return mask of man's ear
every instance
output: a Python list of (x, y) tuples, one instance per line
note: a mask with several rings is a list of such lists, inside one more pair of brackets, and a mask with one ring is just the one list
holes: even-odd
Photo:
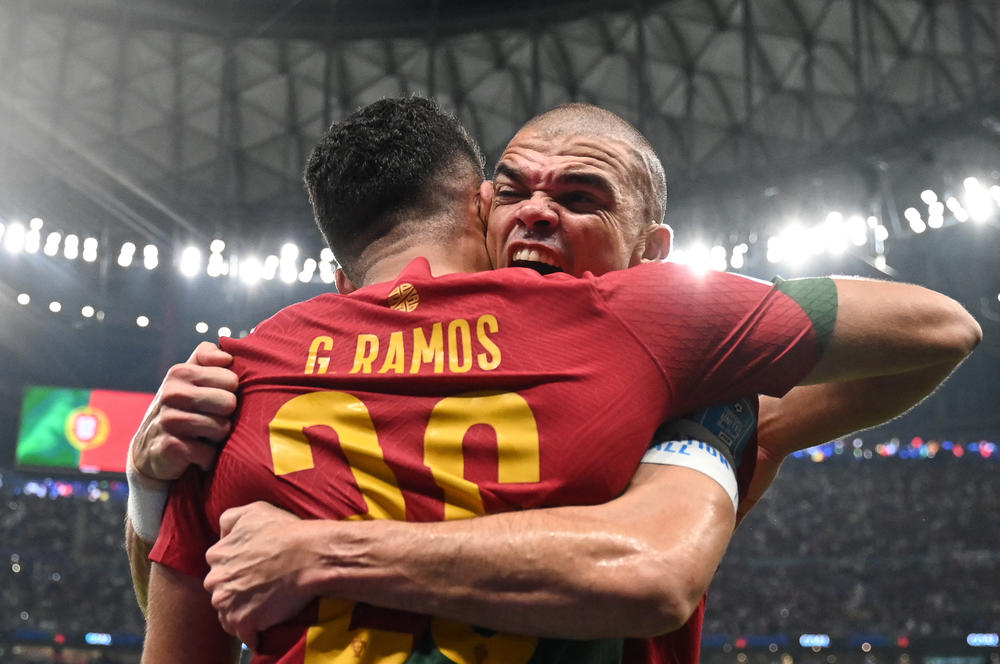
[(480, 185), (477, 199), (478, 211), (480, 219), (485, 228), (492, 205), (494, 194), (493, 181), (485, 180)]
[(642, 252), (637, 261), (633, 260), (633, 265), (646, 262), (656, 262), (664, 260), (670, 253), (672, 246), (672, 230), (667, 224), (651, 224), (645, 231), (641, 248)]
[(341, 294), (346, 295), (353, 292), (358, 289), (344, 271), (340, 268), (338, 268), (335, 273), (335, 280), (338, 292)]

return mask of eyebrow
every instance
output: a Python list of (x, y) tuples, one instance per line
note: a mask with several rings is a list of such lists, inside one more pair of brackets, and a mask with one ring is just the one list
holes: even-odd
[[(561, 174), (555, 179), (555, 183), (563, 186), (570, 185), (580, 186), (597, 190), (613, 198), (615, 194), (615, 189), (609, 180), (601, 174), (588, 172), (570, 171)], [(525, 178), (524, 174), (520, 169), (500, 162), (495, 169), (494, 178), (505, 177), (516, 182), (523, 182)]]

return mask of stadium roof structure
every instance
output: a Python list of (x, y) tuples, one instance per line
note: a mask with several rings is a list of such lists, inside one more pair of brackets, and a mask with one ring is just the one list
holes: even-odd
[(118, 224), (151, 240), (229, 232), (273, 232), (277, 223), (312, 232), (299, 177), (305, 157), (325, 126), (354, 108), (384, 96), (426, 93), (456, 113), (494, 160), (520, 124), (537, 112), (567, 101), (588, 101), (618, 112), (647, 134), (667, 167), (674, 214), (712, 233), (761, 225), (759, 210), (771, 208), (775, 191), (825, 189), (824, 196), (882, 197), (884, 185), (905, 186), (916, 163), (941, 170), (959, 153), (974, 168), (977, 153), (1000, 146), (1000, 5), (993, 0), (739, 0), (485, 2), (452, 0), (128, 0), (4, 0), (0, 5), (2, 68), (0, 74), (1, 161), (7, 205), (71, 210), (78, 223)]

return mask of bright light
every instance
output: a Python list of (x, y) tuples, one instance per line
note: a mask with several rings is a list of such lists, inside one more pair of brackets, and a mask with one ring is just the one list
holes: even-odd
[(220, 239), (216, 239), (211, 242), (210, 247), (210, 252), (220, 254), (225, 249), (226, 245), (224, 241)]
[(335, 282), (335, 272), (330, 262), (324, 261), (319, 264), (320, 273), (320, 277), (323, 283), (329, 284)]
[(874, 260), (874, 266), (877, 268), (875, 269), (884, 270), (887, 268), (887, 263), (886, 259), (884, 255), (877, 255)]
[(75, 260), (79, 255), (79, 237), (74, 234), (69, 234), (65, 236), (63, 251), (64, 257), (70, 260)]
[(32, 229), (27, 232), (25, 237), (24, 252), (31, 254), (35, 254), (39, 251), (41, 242), (41, 232), (37, 229)]
[(303, 269), (297, 278), (303, 283), (309, 283), (312, 279), (318, 264), (316, 260), (312, 258), (306, 258), (303, 263)]
[(842, 254), (846, 251), (849, 241), (848, 228), (839, 212), (831, 212), (827, 217), (822, 227), (818, 230), (821, 237), (821, 241), (827, 252), (833, 255), (838, 255)]
[(38, 217), (33, 217), (29, 222), (29, 228), (32, 230), (40, 231), (44, 224), (43, 220)]
[(974, 177), (964, 179), (963, 184), (966, 192), (965, 201), (965, 206), (972, 220), (978, 222), (983, 222), (990, 218), (993, 212), (993, 202), (990, 197), (989, 191)]
[(685, 256), (681, 260), (687, 264), (691, 269), (698, 273), (703, 273), (708, 271), (711, 267), (711, 254), (708, 248), (703, 245), (697, 244), (690, 247)]
[(725, 247), (720, 245), (716, 245), (712, 247), (710, 254), (710, 268), (717, 271), (725, 271), (727, 267), (727, 252)]
[(767, 242), (767, 251), (766, 258), (771, 263), (777, 263), (781, 261), (784, 255), (784, 239), (779, 236), (771, 236)]
[(910, 226), (914, 233), (920, 234), (926, 231), (927, 227), (926, 223), (922, 220), (918, 218), (914, 220), (910, 220)]
[(297, 267), (296, 263), (299, 253), (299, 247), (293, 243), (286, 243), (281, 247), (280, 254), (280, 279), (285, 283), (293, 283), (297, 277)]
[(223, 274), (223, 269), (225, 265), (224, 260), (220, 253), (212, 253), (209, 258), (207, 268), (207, 274), (212, 277), (217, 277)]
[(847, 222), (847, 233), (852, 244), (859, 247), (864, 246), (867, 242), (867, 229), (868, 225), (865, 220), (860, 215), (856, 215), (849, 218)]
[(263, 267), (259, 259), (255, 257), (248, 257), (239, 262), (239, 276), (242, 281), (247, 284), (254, 284), (260, 281)]
[(155, 245), (149, 244), (143, 248), (143, 265), (148, 270), (154, 270), (158, 265), (159, 260), (158, 257), (158, 249)]
[(325, 247), (321, 250), (320, 257), (321, 261), (331, 263), (335, 261), (335, 257), (333, 251), (329, 247)]
[(0, 239), (2, 239), (5, 227), (5, 226), (1, 221), (0, 223)]
[(141, 315), (136, 318), (136, 325), (141, 328), (145, 328), (149, 325), (150, 321), (148, 317), (144, 315)]
[(209, 327), (206, 322), (198, 322), (195, 326), (195, 330), (200, 334), (204, 334), (208, 331)]
[(938, 201), (937, 194), (933, 190), (927, 189), (920, 193), (921, 200), (928, 205)]
[(22, 305), (28, 305), (31, 299), (29, 294), (25, 293), (20, 293), (16, 298), (18, 303)]
[(81, 314), (83, 317), (90, 318), (94, 316), (95, 312), (95, 308), (89, 305), (85, 305), (81, 310)]
[(62, 307), (61, 303), (57, 301), (52, 301), (49, 305), (49, 310), (54, 313), (58, 313), (61, 311)]
[(989, 190), (990, 194), (994, 201), (997, 206), (1000, 206), (1000, 185), (992, 185)]
[(935, 215), (929, 215), (927, 223), (928, 227), (935, 229), (940, 229), (943, 225), (943, 216)]
[(118, 264), (122, 267), (128, 267), (132, 264), (133, 260), (133, 254), (129, 253), (122, 252), (118, 258)]
[(201, 266), (201, 252), (197, 247), (191, 246), (187, 246), (182, 253), (180, 263), (180, 270), (182, 274), (188, 277), (194, 277), (199, 273)]
[(97, 238), (89, 237), (84, 240), (82, 258), (87, 262), (95, 262), (97, 258), (98, 243)]
[(741, 243), (733, 247), (730, 264), (733, 269), (739, 269), (743, 267), (745, 262), (745, 256), (749, 248), (747, 244)]
[(60, 233), (53, 231), (47, 235), (45, 244), (43, 248), (43, 253), (48, 256), (54, 256), (58, 253), (60, 244), (62, 237)]
[(14, 254), (20, 253), (24, 248), (26, 231), (24, 225), (19, 222), (11, 222), (8, 226), (4, 238), (4, 246), (9, 253)]
[(221, 326), (218, 331), (218, 337), (230, 337), (232, 333), (230, 328), (226, 326)]
[[(782, 251), (783, 255), (783, 261), (792, 265), (800, 265), (805, 261), (809, 253), (821, 253), (823, 247), (821, 234), (802, 229), (799, 225), (793, 224), (784, 230), (781, 235), (783, 239)], [(816, 251), (818, 245), (819, 252)]]
[(293, 243), (289, 242), (284, 244), (281, 248), (280, 252), (281, 258), (288, 258), (293, 259), (297, 258), (299, 254), (299, 250), (298, 246)]
[(883, 225), (877, 225), (874, 229), (874, 234), (876, 241), (883, 242), (888, 239), (889, 233), (887, 227)]
[(274, 255), (268, 255), (265, 259), (261, 273), (261, 277), (266, 280), (273, 280), (280, 264), (280, 259)]

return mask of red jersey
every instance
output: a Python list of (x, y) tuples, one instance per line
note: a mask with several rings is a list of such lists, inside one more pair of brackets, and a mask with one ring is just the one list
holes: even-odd
[[(531, 507), (604, 503), (623, 492), (659, 423), (698, 408), (759, 392), (780, 396), (811, 371), (832, 325), (813, 325), (816, 316), (772, 284), (726, 273), (697, 274), (673, 263), (648, 264), (598, 277), (542, 276), (524, 268), (432, 278), (426, 261), (418, 258), (392, 282), (371, 285), (348, 296), (329, 294), (284, 309), (242, 340), (222, 340), (240, 378), (240, 405), (234, 430), (210, 479), (191, 470), (173, 489), (152, 559), (192, 575), (205, 575), (204, 552), (218, 536), (218, 517), (227, 508), (263, 499), (306, 518), (388, 518), (428, 522)], [(452, 622), (323, 598), (294, 620), (262, 633), (257, 661), (300, 663), (352, 649), (381, 662), (478, 661), (484, 651), (504, 662), (597, 662), (621, 660), (621, 639), (581, 642), (494, 634)]]

